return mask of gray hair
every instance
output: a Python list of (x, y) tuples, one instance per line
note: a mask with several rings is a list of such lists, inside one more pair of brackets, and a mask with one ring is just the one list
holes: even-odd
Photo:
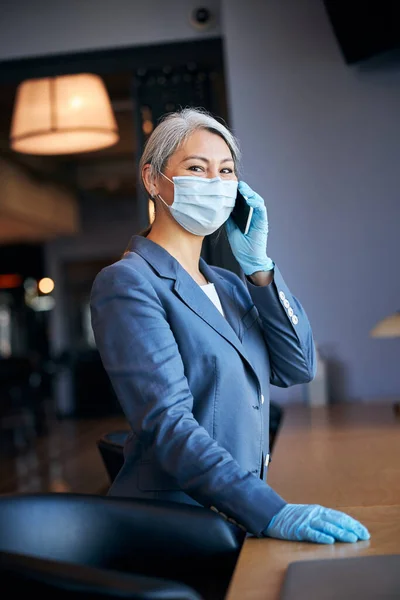
[(217, 120), (209, 113), (203, 109), (199, 108), (185, 108), (185, 109), (165, 115), (149, 137), (146, 144), (141, 158), (139, 167), (141, 172), (146, 163), (151, 165), (151, 175), (155, 176), (162, 172), (169, 158), (194, 131), (201, 129), (207, 130), (220, 136), (227, 144), (231, 152), (236, 172), (239, 172), (240, 155), (240, 151), (238, 142), (235, 137), (226, 126)]

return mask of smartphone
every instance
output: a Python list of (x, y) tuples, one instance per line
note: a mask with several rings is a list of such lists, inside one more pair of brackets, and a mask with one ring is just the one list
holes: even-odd
[(238, 190), (235, 205), (231, 214), (231, 216), (234, 221), (244, 235), (248, 234), (253, 213), (253, 208), (248, 205), (244, 196)]

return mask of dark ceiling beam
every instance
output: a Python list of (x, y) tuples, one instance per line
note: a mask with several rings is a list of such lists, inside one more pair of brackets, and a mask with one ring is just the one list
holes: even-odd
[(133, 73), (138, 69), (144, 68), (148, 69), (157, 68), (164, 65), (168, 65), (172, 67), (181, 66), (183, 61), (187, 63), (193, 62), (200, 63), (204, 67), (217, 68), (222, 66), (222, 38), (216, 37), (196, 41), (172, 43), (104, 50), (87, 51), (30, 57), (4, 61), (0, 61), (0, 83), (18, 82), (28, 78), (55, 76), (65, 74), (79, 73), (85, 71), (100, 73), (114, 73), (128, 70)]
[(64, 235), (75, 235), (80, 231), (79, 210), (77, 196), (66, 187), (32, 177), (28, 171), (22, 167), (3, 158), (0, 158), (0, 178), (1, 182), (0, 193), (0, 244), (16, 242), (32, 241), (34, 235), (35, 241), (46, 240)]

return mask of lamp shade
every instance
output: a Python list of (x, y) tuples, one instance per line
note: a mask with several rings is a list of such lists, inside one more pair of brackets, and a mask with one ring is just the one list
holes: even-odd
[(371, 330), (370, 335), (371, 337), (380, 338), (385, 338), (400, 337), (400, 310), (392, 315), (385, 318), (377, 323), (375, 327)]
[(118, 128), (106, 88), (101, 78), (96, 74), (82, 74), (27, 80), (18, 85), (12, 120), (10, 138), (12, 150), (23, 153), (42, 155), (52, 155), (78, 153), (98, 150), (115, 144), (118, 140)]

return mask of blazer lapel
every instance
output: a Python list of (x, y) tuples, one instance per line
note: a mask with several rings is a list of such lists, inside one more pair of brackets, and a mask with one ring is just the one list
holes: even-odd
[(238, 336), (240, 329), (240, 317), (238, 307), (235, 298), (236, 293), (234, 287), (217, 274), (206, 264), (204, 260), (201, 260), (200, 264), (202, 272), (210, 283), (214, 283), (221, 302), (225, 317), (218, 310), (200, 287), (184, 269), (180, 268), (178, 277), (175, 283), (175, 291), (184, 303), (217, 332), (235, 347), (252, 368), (252, 365)]
[(226, 319), (224, 318), (200, 287), (188, 273), (167, 251), (157, 244), (141, 236), (133, 236), (129, 246), (129, 250), (139, 254), (163, 277), (175, 280), (174, 287), (175, 292), (185, 304), (205, 322), (236, 348), (252, 369), (251, 363), (238, 336), (240, 329), (240, 314), (235, 298), (236, 294), (235, 288), (212, 270), (202, 258), (200, 262), (201, 270), (209, 282), (214, 284), (219, 295)]

